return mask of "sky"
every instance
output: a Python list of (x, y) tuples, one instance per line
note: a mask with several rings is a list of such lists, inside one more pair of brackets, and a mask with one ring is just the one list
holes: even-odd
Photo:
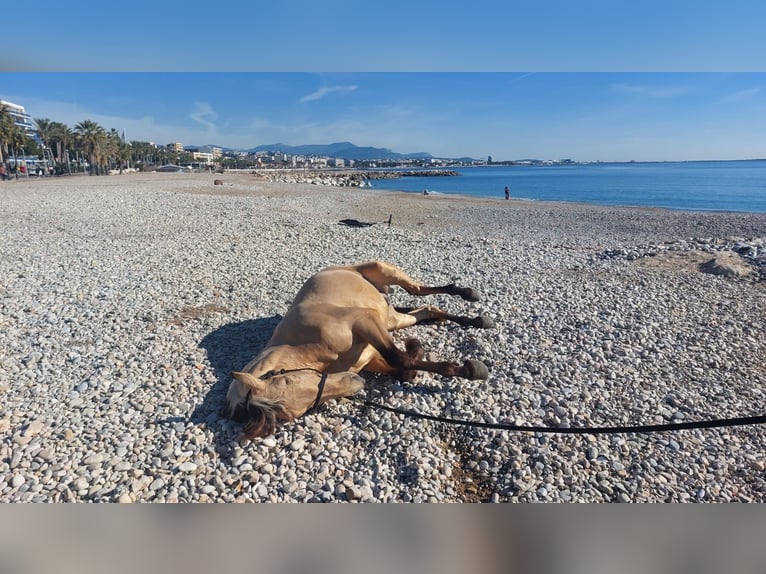
[(87, 118), (125, 132), (129, 140), (245, 148), (274, 143), (297, 145), (348, 141), (361, 146), (385, 147), (400, 153), (428, 152), (437, 157), (572, 159), (579, 161), (629, 161), (766, 158), (766, 2), (759, 0), (642, 0), (638, 2), (607, 0), (474, 0), (469, 3), (387, 0), (383, 3), (352, 0), (290, 0), (279, 2), (174, 0), (109, 3), (93, 0), (34, 0), (34, 10), (19, 15), (16, 25), (4, 25), (0, 53), (0, 98), (24, 105), (32, 116), (74, 124)]
[(523, 159), (572, 159), (576, 161), (653, 161), (766, 158), (766, 73), (510, 72), (336, 72), (332, 73), (260, 72), (160, 72), (148, 73), (0, 72), (0, 99), (23, 105), (33, 118), (47, 118), (70, 126), (87, 119), (125, 133), (127, 139), (165, 144), (176, 140), (188, 145), (212, 144), (241, 149), (276, 143), (295, 145), (349, 141), (358, 146), (384, 147), (400, 153), (428, 152), (436, 157), (492, 157), (496, 161)]
[(372, 71), (764, 71), (766, 4), (761, 0), (583, 0), (474, 0), (470, 2), (401, 0), (366, 2), (355, 0), (297, 0), (275, 1), (229, 0), (217, 3), (199, 0), (133, 0), (127, 2), (35, 0), (26, 7), (12, 10), (4, 17), (0, 70), (13, 71)]

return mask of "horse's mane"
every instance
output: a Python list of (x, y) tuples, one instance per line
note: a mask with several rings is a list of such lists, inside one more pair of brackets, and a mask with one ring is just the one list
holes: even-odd
[(265, 437), (274, 433), (277, 425), (280, 421), (290, 422), (293, 418), (286, 409), (283, 402), (269, 398), (248, 396), (246, 405), (249, 421), (245, 424), (243, 439), (251, 440), (256, 437)]

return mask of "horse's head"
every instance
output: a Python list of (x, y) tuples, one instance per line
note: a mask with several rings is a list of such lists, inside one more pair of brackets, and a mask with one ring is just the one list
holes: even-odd
[(291, 421), (301, 416), (313, 407), (329, 400), (351, 395), (362, 389), (364, 380), (361, 376), (351, 372), (324, 374), (311, 370), (300, 370), (287, 372), (267, 373), (259, 377), (250, 373), (234, 372), (227, 394), (227, 417), (246, 424), (244, 438), (265, 437), (273, 433), (280, 422)]

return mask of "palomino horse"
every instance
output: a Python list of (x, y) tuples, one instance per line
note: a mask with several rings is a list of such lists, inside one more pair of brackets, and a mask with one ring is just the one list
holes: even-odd
[(421, 343), (416, 339), (408, 339), (405, 352), (396, 346), (389, 332), (427, 321), (452, 321), (464, 327), (491, 328), (493, 324), (491, 318), (456, 316), (434, 307), (393, 308), (385, 296), (390, 285), (398, 285), (411, 294), (419, 296), (440, 293), (458, 296), (469, 301), (478, 301), (479, 295), (474, 289), (452, 285), (428, 287), (415, 281), (399, 268), (378, 260), (355, 265), (330, 267), (310, 277), (297, 294), (290, 308), (259, 355), (244, 367), (243, 372), (233, 372), (227, 395), (227, 417), (246, 423), (244, 439), (271, 435), (279, 421), (291, 421), (329, 400), (352, 395), (363, 388), (364, 379), (357, 374), (363, 370), (397, 376), (410, 381), (418, 370), (433, 372), (444, 376), (471, 379), (487, 379), (489, 370), (478, 360), (466, 360), (463, 364), (426, 361)]

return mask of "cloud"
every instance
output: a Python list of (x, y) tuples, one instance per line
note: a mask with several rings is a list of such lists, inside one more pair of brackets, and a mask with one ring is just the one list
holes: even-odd
[(688, 89), (684, 87), (661, 87), (649, 85), (637, 85), (621, 83), (619, 84), (612, 84), (610, 87), (611, 91), (617, 93), (639, 95), (655, 98), (673, 97), (682, 95), (688, 92)]
[(255, 118), (249, 124), (255, 138), (262, 144), (281, 142), (291, 145), (297, 145), (309, 143), (328, 143), (332, 141), (341, 141), (348, 140), (357, 144), (368, 131), (366, 124), (353, 119), (343, 119), (327, 122), (314, 121), (290, 123), (281, 123), (262, 118)]
[(762, 90), (759, 88), (752, 88), (748, 89), (745, 89), (735, 92), (726, 95), (721, 98), (720, 103), (735, 103), (743, 101), (753, 97)]
[(203, 102), (195, 102), (195, 110), (190, 115), (191, 119), (203, 126), (209, 131), (215, 131), (215, 127), (213, 120), (217, 119), (217, 114), (209, 103)]
[(16, 102), (23, 102), (28, 112), (35, 118), (48, 118), (52, 120), (62, 122), (71, 127), (83, 120), (88, 119), (97, 122), (106, 129), (115, 128), (121, 133), (124, 129), (128, 140), (150, 141), (160, 144), (171, 142), (180, 142), (199, 145), (210, 143), (223, 143), (232, 147), (242, 146), (249, 147), (252, 139), (249, 134), (231, 134), (224, 142), (210, 141), (212, 133), (212, 120), (218, 116), (208, 104), (197, 104), (193, 113), (189, 117), (195, 120), (188, 125), (162, 121), (151, 116), (131, 117), (100, 113), (79, 104), (65, 101), (41, 99), (20, 94), (8, 94), (7, 99)]
[(536, 72), (530, 72), (526, 73), (522, 73), (520, 76), (516, 76), (509, 79), (508, 82), (511, 83), (519, 81), (531, 76), (532, 76), (538, 73)]
[(312, 93), (302, 97), (300, 101), (305, 103), (306, 102), (318, 100), (332, 93), (343, 93), (352, 92), (359, 88), (355, 85), (348, 85), (346, 86), (329, 86), (323, 87)]

